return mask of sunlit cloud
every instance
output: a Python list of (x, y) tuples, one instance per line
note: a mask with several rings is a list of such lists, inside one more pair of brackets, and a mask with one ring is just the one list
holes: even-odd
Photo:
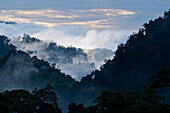
[(54, 27), (59, 25), (55, 23), (43, 22), (34, 22), (35, 24), (44, 26), (49, 27)]
[[(87, 10), (87, 12), (95, 12), (96, 14), (96, 12), (105, 14), (106, 15), (118, 16), (121, 15), (134, 15), (135, 13), (135, 12), (121, 9), (89, 9), (91, 10)], [(80, 11), (78, 12), (82, 12), (84, 11)]]
[(19, 23), (30, 23), (30, 19), (26, 18), (15, 17), (14, 15), (8, 14), (6, 15), (0, 14), (0, 19), (2, 20), (9, 21), (13, 21)]
[(79, 26), (77, 25), (82, 26), (88, 26), (94, 28), (110, 28), (114, 26), (104, 25), (102, 25), (104, 24), (100, 22), (104, 22), (108, 20), (95, 20), (93, 21), (79, 22), (75, 22), (65, 23), (67, 22), (61, 23), (56, 23), (42, 22), (37, 22), (39, 21), (35, 22), (34, 23), (38, 25), (42, 25), (48, 27), (52, 27), (64, 25), (70, 25)]
[(136, 14), (136, 12), (122, 9), (98, 9), (80, 10), (68, 10), (62, 11), (58, 10), (46, 9), (41, 9), (37, 10), (1, 10), (0, 13), (0, 19), (4, 20), (5, 21), (14, 21), (20, 23), (33, 23), (35, 24), (44, 26), (49, 27), (61, 26), (66, 25), (70, 26), (74, 25), (83, 26), (91, 28), (115, 28), (114, 21), (117, 20), (118, 20), (128, 17), (126, 16), (131, 17), (131, 16)]

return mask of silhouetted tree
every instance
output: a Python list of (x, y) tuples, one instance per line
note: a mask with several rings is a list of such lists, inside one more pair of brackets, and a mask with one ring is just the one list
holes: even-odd
[(69, 104), (68, 109), (69, 110), (68, 113), (86, 113), (87, 112), (85, 106), (84, 108), (83, 104), (78, 104), (78, 106), (75, 102), (71, 102), (73, 103)]
[(13, 112), (20, 113), (48, 113), (46, 112), (55, 113), (61, 113), (61, 111), (58, 107), (56, 94), (52, 91), (51, 92), (52, 87), (50, 85), (46, 85), (48, 86), (39, 90), (34, 90), (33, 93), (31, 93), (25, 90), (17, 90), (7, 91), (0, 93), (0, 112), (5, 113), (15, 113)]

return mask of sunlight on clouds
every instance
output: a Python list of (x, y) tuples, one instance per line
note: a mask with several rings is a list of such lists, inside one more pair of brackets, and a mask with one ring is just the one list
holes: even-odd
[(104, 22), (108, 20), (96, 20), (94, 21), (81, 22), (77, 22), (65, 23), (67, 22), (63, 23), (56, 23), (42, 22), (33, 22), (38, 25), (42, 25), (48, 27), (52, 27), (64, 25), (77, 25), (84, 26), (88, 26), (92, 28), (110, 28), (114, 26), (105, 25), (101, 25), (104, 24), (99, 22)]
[(103, 13), (105, 15), (111, 16), (110, 15), (114, 16), (127, 15), (133, 15), (137, 13), (135, 12), (121, 9), (91, 9), (89, 10), (70, 10), (73, 11), (81, 13), (89, 13), (87, 12), (91, 13), (89, 12), (93, 13), (91, 12), (96, 13)]
[(41, 17), (56, 18), (68, 18), (73, 19), (75, 17), (79, 17), (76, 15), (65, 15), (64, 12), (52, 10), (46, 9), (48, 10), (42, 9), (44, 10), (10, 10), (6, 11), (4, 10), (0, 13), (7, 14), (15, 14), (15, 16), (31, 17)]
[(4, 15), (0, 14), (0, 19), (2, 20), (9, 21), (13, 21), (19, 23), (30, 23), (30, 19), (22, 18), (15, 17), (14, 15), (9, 15), (11, 14)]
[(120, 15), (134, 15), (136, 13), (134, 12), (124, 10), (120, 9), (119, 10), (118, 12), (117, 10), (117, 14)]
[(55, 23), (42, 22), (34, 22), (35, 24), (44, 26), (49, 27), (54, 27), (59, 25)]
[(114, 15), (118, 14), (116, 15), (133, 15), (136, 13), (131, 11), (120, 9), (92, 9), (89, 11), (96, 12), (105, 12), (107, 15), (109, 13)]
[(53, 27), (61, 25), (76, 25), (88, 27), (93, 28), (113, 28), (115, 27), (113, 23), (114, 23), (115, 20), (119, 20), (121, 19), (120, 16), (123, 17), (134, 15), (137, 13), (132, 11), (120, 9), (98, 9), (80, 10), (69, 10), (63, 11), (48, 9), (40, 9), (38, 10), (4, 10), (0, 11), (0, 15), (2, 20), (7, 21), (14, 21), (20, 23), (35, 23), (35, 24), (44, 26), (49, 27)]

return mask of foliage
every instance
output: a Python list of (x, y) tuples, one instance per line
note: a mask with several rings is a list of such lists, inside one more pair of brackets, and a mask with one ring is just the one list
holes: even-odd
[(14, 45), (8, 44), (9, 40), (6, 36), (1, 36), (0, 34), (0, 58), (1, 58), (8, 54), (9, 52), (14, 51), (17, 49), (13, 46)]
[(157, 75), (157, 79), (153, 81), (153, 83), (151, 85), (152, 88), (157, 88), (170, 87), (170, 70), (169, 69), (165, 69), (163, 70), (158, 73), (157, 73), (156, 77)]
[(75, 102), (71, 102), (73, 103), (69, 104), (68, 109), (69, 110), (68, 113), (86, 113), (87, 109), (82, 105), (84, 104), (78, 104), (78, 106)]
[[(58, 107), (57, 100), (58, 102), (58, 98), (57, 98), (55, 93), (52, 91), (53, 87), (49, 85), (45, 86), (47, 87), (37, 90), (38, 89), (32, 91), (34, 92), (31, 93), (25, 90), (17, 90), (7, 91), (0, 93), (0, 112), (7, 113), (15, 113), (13, 112), (20, 113), (48, 113), (46, 112), (53, 113), (61, 113), (61, 111)], [(41, 95), (39, 94), (40, 92), (41, 94)]]
[(108, 91), (103, 91), (99, 97), (97, 97), (95, 101), (97, 104), (93, 106), (88, 107), (88, 112), (86, 113), (145, 113), (143, 112), (148, 113), (169, 113), (170, 111), (170, 105), (164, 103), (160, 103), (163, 98), (159, 96), (156, 92), (151, 89), (145, 89), (142, 91), (122, 92), (120, 92), (114, 91), (116, 92)]
[(67, 113), (169, 113), (170, 111), (170, 105), (166, 103), (165, 102), (165, 98), (160, 96), (156, 89), (156, 88), (160, 88), (169, 87), (169, 85), (170, 81), (169, 77), (170, 70), (166, 69), (161, 71), (157, 74), (157, 79), (150, 84), (149, 85), (148, 87), (144, 87), (142, 90), (126, 91), (121, 91), (123, 92), (117, 91), (113, 91), (105, 90), (101, 92), (101, 95), (94, 100), (95, 105), (90, 106), (86, 108), (84, 107), (80, 107), (80, 105), (76, 105), (76, 103), (72, 102), (68, 107), (69, 112)]

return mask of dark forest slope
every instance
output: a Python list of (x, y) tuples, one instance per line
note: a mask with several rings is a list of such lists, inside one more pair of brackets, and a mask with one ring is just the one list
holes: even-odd
[(41, 60), (36, 57), (32, 57), (28, 54), (24, 52), (15, 50), (16, 47), (10, 44), (8, 44), (8, 38), (4, 36), (0, 36), (0, 81), (1, 79), (0, 85), (0, 89), (1, 91), (15, 89), (24, 89), (31, 90), (35, 88), (41, 88), (45, 86), (47, 84), (51, 84), (54, 88), (60, 99), (59, 101), (64, 105), (67, 100), (70, 100), (67, 98), (70, 98), (69, 93), (76, 82), (72, 77), (61, 72), (61, 70), (56, 68), (54, 64), (50, 65), (47, 61)]
[(82, 101), (84, 100), (88, 100), (84, 98), (91, 98), (91, 99), (95, 97), (94, 95), (98, 95), (100, 91), (104, 89), (117, 90), (132, 90), (137, 89), (143, 85), (147, 84), (153, 81), (155, 78), (156, 73), (163, 69), (168, 68), (170, 68), (170, 10), (169, 12), (165, 12), (163, 17), (159, 17), (159, 18), (153, 21), (151, 19), (149, 22), (144, 24), (144, 28), (140, 29), (138, 33), (135, 33), (129, 37), (129, 38), (125, 44), (121, 44), (119, 45), (113, 60), (108, 60), (101, 68), (101, 70), (97, 70), (93, 72), (89, 75), (85, 77), (81, 80), (81, 84), (80, 82), (75, 89), (80, 91), (77, 95), (80, 99), (75, 98)]
[(9, 52), (11, 53), (0, 59), (0, 73), (1, 73), (0, 77), (1, 81), (0, 86), (1, 89), (22, 88), (33, 89), (31, 88), (37, 87), (41, 87), (45, 85), (46, 84), (51, 84), (59, 91), (64, 91), (64, 90), (69, 88), (72, 87), (75, 82), (75, 80), (70, 76), (63, 73), (58, 69), (57, 69), (53, 66), (49, 66), (51, 65), (47, 62), (43, 60), (40, 60), (35, 57), (30, 57), (27, 53), (20, 51)]
[(9, 52), (14, 51), (15, 51), (15, 47), (12, 45), (7, 43), (9, 42), (8, 38), (4, 36), (0, 36), (0, 58), (3, 57), (9, 53)]

